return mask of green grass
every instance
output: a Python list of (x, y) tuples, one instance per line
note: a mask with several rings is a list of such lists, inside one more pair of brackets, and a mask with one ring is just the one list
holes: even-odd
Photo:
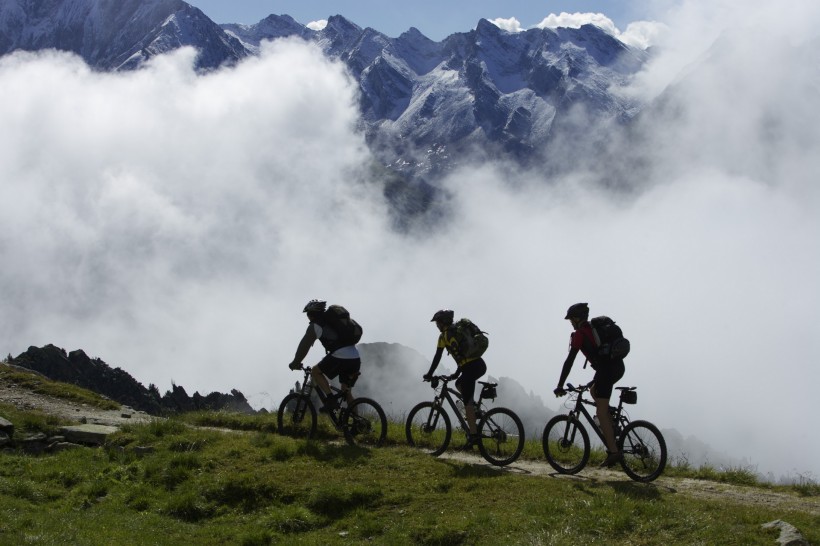
[(0, 402), (0, 415), (14, 424), (16, 437), (22, 434), (42, 432), (48, 435), (56, 434), (59, 431), (60, 427), (71, 423), (71, 421), (37, 411), (31, 410), (27, 411), (19, 410), (14, 406), (6, 403)]
[[(222, 412), (199, 412), (143, 424), (128, 424), (102, 447), (33, 456), (12, 450), (0, 451), (0, 544), (243, 544), (391, 544), (454, 545), (493, 544), (773, 544), (779, 534), (759, 528), (764, 523), (780, 518), (799, 528), (810, 543), (820, 543), (820, 516), (815, 512), (764, 505), (748, 505), (728, 500), (712, 501), (693, 498), (667, 484), (637, 484), (618, 472), (609, 479), (539, 476), (431, 457), (406, 446), (403, 423), (389, 424), (387, 447), (371, 450), (347, 445), (322, 415), (317, 440), (305, 441), (276, 434), (275, 414), (241, 415)], [(758, 483), (753, 472), (743, 468), (722, 470), (670, 464), (664, 476), (698, 479), (789, 493), (796, 499), (820, 496), (818, 485), (809, 479), (789, 488)], [(0, 404), (0, 413), (14, 422), (18, 431), (54, 433), (62, 421)], [(540, 441), (527, 441), (522, 458), (544, 462)], [(604, 458), (602, 453), (593, 452), (590, 465)], [(454, 436), (450, 448), (462, 444), (464, 437)]]
[[(298, 440), (269, 432), (270, 415), (248, 418), (198, 415), (140, 425), (128, 425), (103, 448), (77, 450), (36, 457), (14, 452), (0, 453), (0, 543), (143, 544), (387, 544), (694, 544), (773, 544), (777, 532), (760, 530), (760, 524), (781, 518), (798, 527), (810, 542), (820, 542), (820, 517), (803, 512), (692, 499), (666, 486), (633, 483), (622, 474), (606, 480), (533, 476), (427, 456), (403, 445), (403, 426), (391, 425), (389, 447), (366, 449), (345, 445), (340, 436), (316, 441)], [(190, 427), (191, 419), (221, 426), (234, 422), (237, 433)], [(154, 450), (142, 456), (136, 448), (149, 446)]]

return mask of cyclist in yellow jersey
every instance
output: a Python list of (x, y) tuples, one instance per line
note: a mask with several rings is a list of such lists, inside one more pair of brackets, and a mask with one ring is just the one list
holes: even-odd
[(430, 381), (439, 364), (445, 348), (457, 363), (457, 370), (451, 377), (456, 379), (455, 385), (461, 395), (465, 405), (465, 416), (469, 427), (470, 435), (463, 449), (471, 449), (477, 442), (477, 434), (476, 417), (474, 397), (477, 380), (487, 372), (487, 365), (481, 357), (463, 358), (459, 351), (458, 342), (455, 337), (454, 318), (454, 311), (447, 309), (436, 311), (431, 321), (435, 323), (441, 333), (438, 339), (437, 348), (429, 371), (424, 376), (425, 381)]

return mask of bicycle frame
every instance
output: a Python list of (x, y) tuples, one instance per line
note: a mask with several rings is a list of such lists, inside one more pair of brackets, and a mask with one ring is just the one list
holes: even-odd
[[(455, 414), (462, 429), (469, 434), (469, 426), (464, 415), (458, 409), (456, 401), (461, 401), (463, 405), (463, 399), (460, 393), (454, 388), (447, 386), (450, 380), (448, 376), (433, 376), (433, 381), (441, 383), (440, 387), (435, 383), (431, 384), (436, 392), (433, 402), (435, 406), (444, 408), (444, 400), (448, 403), (452, 413)], [(476, 405), (476, 418), (478, 418), (480, 412), (483, 408), (483, 392), (482, 392)], [(484, 386), (485, 382), (478, 382), (480, 384)]]
[[(342, 412), (347, 409), (347, 401), (345, 396), (346, 392), (337, 387), (330, 385), (332, 393), (331, 397), (336, 397), (339, 402), (338, 410), (329, 412), (326, 414), (337, 429), (340, 425)], [(324, 402), (327, 396), (313, 382), (311, 374), (312, 366), (303, 366), (305, 376), (300, 393), (309, 399), (312, 390), (315, 389), (320, 401)], [(295, 412), (300, 420), (303, 416), (306, 409), (299, 404)]]
[[(583, 415), (592, 429), (600, 440), (602, 444), (606, 445), (605, 439), (603, 433), (599, 424), (595, 422), (593, 415), (586, 409), (585, 405), (597, 406), (594, 400), (590, 400), (583, 397), (583, 394), (589, 390), (589, 385), (577, 388), (568, 383), (569, 390), (577, 394), (575, 405), (569, 412), (570, 421), (568, 421), (568, 425), (578, 418), (579, 414)], [(609, 406), (616, 442), (621, 432), (629, 420), (622, 414), (623, 399), (619, 399), (618, 406)], [(625, 387), (617, 387), (621, 390), (628, 389)], [(613, 413), (612, 409), (616, 410)]]
[[(435, 456), (441, 455), (448, 447), (453, 431), (463, 431), (468, 439), (464, 446), (468, 449), (477, 446), (483, 457), (493, 465), (500, 466), (511, 464), (519, 457), (524, 447), (525, 431), (519, 417), (510, 409), (502, 407), (483, 407), (484, 400), (496, 398), (495, 383), (480, 382), (482, 389), (476, 404), (476, 436), (471, 435), (465, 412), (460, 411), (458, 401), (463, 399), (460, 393), (449, 386), (450, 376), (437, 376), (430, 379), (435, 395), (433, 399), (421, 402), (411, 409), (405, 422), (405, 434), (410, 445), (422, 447)], [(458, 425), (453, 424), (452, 414), (456, 415)]]
[[(622, 405), (635, 403), (637, 399), (634, 387), (616, 387), (621, 391), (618, 406), (608, 406), (613, 421), (614, 431), (620, 456), (619, 461), (622, 468), (631, 479), (641, 482), (649, 482), (660, 476), (666, 466), (667, 448), (660, 430), (651, 422), (643, 420), (631, 421)], [(585, 406), (596, 403), (584, 398), (584, 393), (589, 390), (590, 385), (582, 386), (577, 388), (568, 383), (568, 390), (576, 396), (575, 402), (568, 414), (557, 414), (546, 423), (542, 437), (542, 446), (549, 464), (561, 474), (574, 474), (583, 469), (589, 460), (590, 452), (590, 436), (580, 417), (584, 417), (595, 432), (602, 444), (606, 445), (601, 429)]]

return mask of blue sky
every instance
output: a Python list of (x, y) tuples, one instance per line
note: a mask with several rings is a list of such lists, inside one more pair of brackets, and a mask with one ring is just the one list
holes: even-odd
[(550, 14), (571, 13), (603, 13), (622, 31), (630, 22), (655, 18), (661, 7), (671, 5), (673, 0), (638, 0), (628, 1), (584, 0), (564, 0), (539, 2), (530, 0), (472, 0), (448, 1), (418, 0), (414, 2), (386, 2), (382, 0), (324, 0), (320, 1), (288, 0), (273, 1), (269, 0), (187, 0), (217, 23), (236, 23), (253, 24), (271, 14), (286, 14), (303, 24), (327, 18), (332, 15), (340, 14), (362, 27), (371, 27), (391, 37), (396, 37), (411, 27), (415, 27), (428, 37), (438, 41), (455, 32), (465, 32), (474, 28), (479, 19), (516, 19), (523, 28), (534, 27)]

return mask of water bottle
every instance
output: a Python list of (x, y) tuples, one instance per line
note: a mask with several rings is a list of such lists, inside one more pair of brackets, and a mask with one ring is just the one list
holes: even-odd
[(599, 419), (597, 415), (594, 415), (593, 417), (593, 421), (595, 425), (595, 426), (600, 428), (600, 424)]
[(456, 408), (460, 415), (465, 415), (465, 410), (464, 405), (462, 400), (458, 399), (457, 399), (455, 403), (456, 403)]

